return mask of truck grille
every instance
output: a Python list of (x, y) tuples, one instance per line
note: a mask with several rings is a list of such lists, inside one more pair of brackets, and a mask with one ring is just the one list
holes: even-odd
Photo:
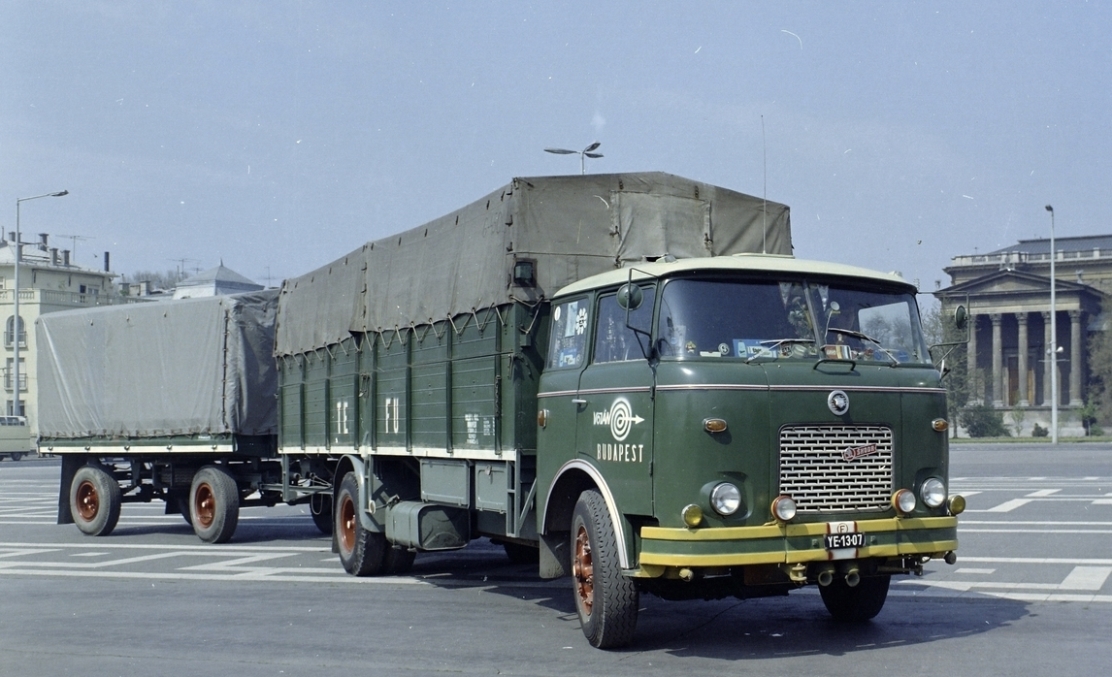
[(892, 430), (879, 426), (798, 426), (782, 428), (780, 432), (780, 492), (792, 497), (800, 513), (811, 513), (884, 510), (888, 508), (893, 487), (892, 450)]

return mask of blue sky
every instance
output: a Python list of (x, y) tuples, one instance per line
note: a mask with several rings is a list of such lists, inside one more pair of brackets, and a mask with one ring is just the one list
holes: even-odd
[(635, 2), (207, 2), (2, 0), (0, 15), (0, 228), (14, 230), (15, 199), (67, 188), (69, 197), (24, 203), (20, 222), (25, 233), (48, 232), (83, 265), (100, 266), (103, 251), (110, 251), (114, 271), (156, 270), (209, 268), (220, 262), (260, 282), (277, 283), (333, 260), (367, 241), (418, 225), (485, 195), (515, 177), (577, 173), (578, 157), (545, 154), (544, 147), (582, 148), (596, 139), (605, 158), (588, 161), (588, 172), (664, 171), (761, 196), (791, 205), (796, 255), (900, 272), (930, 292), (952, 256), (987, 251), (1050, 233), (1046, 204), (1055, 206), (1058, 237), (1112, 232), (1112, 2)]

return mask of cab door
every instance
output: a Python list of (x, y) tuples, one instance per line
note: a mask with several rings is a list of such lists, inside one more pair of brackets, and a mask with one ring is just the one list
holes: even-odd
[(647, 286), (642, 288), (636, 308), (622, 308), (614, 291), (598, 294), (591, 330), (591, 349), (589, 359), (579, 379), (578, 396), (575, 401), (577, 421), (576, 450), (579, 457), (588, 460), (599, 469), (625, 513), (651, 515), (653, 510), (653, 384), (654, 375), (647, 358), (651, 342), (648, 332), (652, 320), (654, 288)]
[(576, 458), (576, 438), (580, 405), (578, 392), (581, 373), (588, 362), (591, 296), (585, 295), (553, 302), (548, 351), (538, 393), (538, 477), (544, 490), (564, 464)]

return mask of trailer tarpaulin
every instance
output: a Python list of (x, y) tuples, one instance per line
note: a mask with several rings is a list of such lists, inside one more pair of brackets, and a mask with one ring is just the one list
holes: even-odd
[(36, 321), (39, 435), (49, 438), (139, 438), (228, 434), (257, 435), (277, 434), (276, 374), (273, 352), (277, 291), (263, 291), (237, 295), (103, 307), (44, 314)]
[[(338, 343), (353, 333), (417, 326), (516, 301), (535, 303), (551, 297), (561, 287), (591, 275), (667, 256), (686, 258), (760, 252), (791, 255), (789, 207), (719, 187), (663, 173), (634, 173), (575, 176), (520, 178), (464, 208), (409, 231), (370, 242), (342, 258), (308, 274), (285, 281), (280, 298), (276, 346), (278, 355), (298, 354)], [(530, 266), (534, 274), (531, 282), (516, 274)]]

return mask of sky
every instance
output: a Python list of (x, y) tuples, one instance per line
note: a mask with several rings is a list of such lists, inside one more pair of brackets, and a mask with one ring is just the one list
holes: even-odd
[(604, 157), (587, 161), (588, 173), (662, 171), (789, 204), (796, 256), (898, 272), (930, 293), (954, 256), (983, 253), (1051, 233), (1046, 204), (1054, 204), (1056, 237), (1112, 233), (1112, 2), (579, 2), (131, 1), (0, 0), (0, 229), (14, 231), (17, 199), (68, 189), (69, 196), (22, 203), (20, 223), (26, 241), (45, 231), (82, 266), (101, 268), (107, 250), (113, 272), (201, 270), (222, 264), (262, 284), (275, 285), (337, 259), (365, 242), (417, 226), (486, 195), (517, 177), (579, 173), (579, 156), (545, 154), (545, 147), (580, 149), (597, 140)]

